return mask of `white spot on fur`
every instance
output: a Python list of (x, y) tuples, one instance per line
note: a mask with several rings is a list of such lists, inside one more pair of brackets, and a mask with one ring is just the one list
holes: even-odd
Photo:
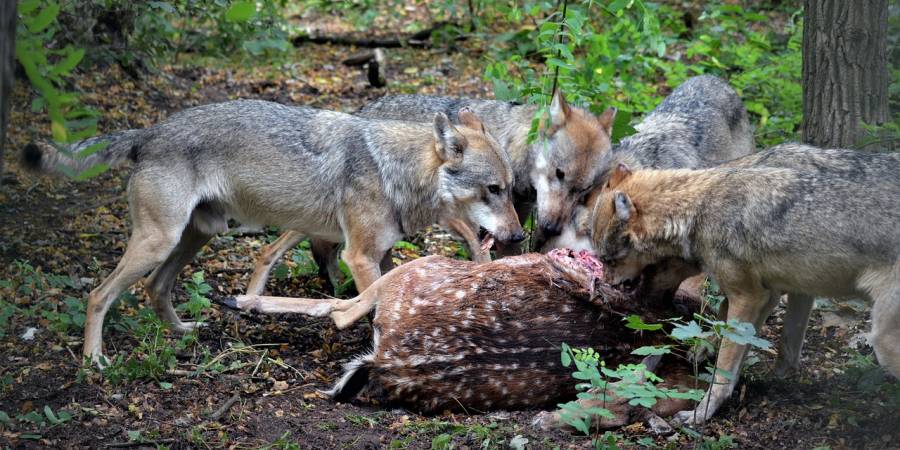
[(457, 299), (463, 299), (465, 296), (465, 292), (461, 290), (457, 291), (456, 291), (455, 295)]
[(483, 202), (479, 201), (470, 206), (470, 215), (473, 221), (490, 232), (495, 234), (501, 221), (500, 220), (495, 211)]

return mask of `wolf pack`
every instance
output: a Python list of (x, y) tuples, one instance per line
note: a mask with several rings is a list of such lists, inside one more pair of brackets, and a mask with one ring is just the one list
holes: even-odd
[[(611, 144), (616, 109), (610, 108), (598, 115), (571, 104), (557, 90), (537, 126), (537, 137), (529, 138), (538, 106), (501, 101), (397, 94), (380, 98), (352, 114), (254, 100), (238, 100), (187, 109), (145, 129), (122, 131), (80, 142), (63, 151), (44, 143), (27, 144), (21, 155), (26, 166), (45, 172), (79, 171), (94, 165), (134, 161), (127, 192), (133, 232), (118, 266), (89, 294), (83, 354), (97, 365), (105, 365), (101, 337), (105, 313), (120, 295), (149, 273), (144, 285), (156, 314), (179, 332), (196, 328), (197, 324), (180, 320), (171, 302), (176, 278), (213, 236), (229, 231), (229, 223), (276, 226), (284, 233), (261, 252), (246, 292), (230, 302), (240, 309), (330, 317), (338, 328), (346, 328), (376, 309), (373, 343), (376, 350), (422, 335), (426, 341), (404, 360), (408, 366), (452, 368), (467, 364), (464, 357), (429, 357), (428, 330), (409, 325), (398, 333), (396, 322), (433, 309), (442, 313), (429, 319), (442, 324), (433, 334), (449, 334), (460, 343), (470, 342), (466, 316), (444, 304), (469, 294), (446, 287), (453, 267), (448, 258), (428, 257), (393, 269), (390, 251), (396, 241), (435, 224), (449, 231), (466, 245), (473, 261), (464, 279), (475, 292), (490, 285), (490, 277), (523, 270), (523, 221), (533, 215), (532, 247), (546, 253), (559, 247), (593, 252), (602, 265), (603, 280), (621, 291), (665, 298), (687, 279), (703, 274), (715, 280), (727, 297), (721, 316), (761, 328), (775, 307), (786, 298), (786, 309), (774, 372), (781, 377), (797, 370), (814, 297), (858, 297), (872, 301), (870, 343), (881, 366), (900, 378), (900, 154), (864, 152), (787, 143), (757, 152), (747, 111), (735, 91), (722, 79), (704, 74), (686, 80), (636, 126), (637, 133)], [(349, 268), (360, 296), (350, 299), (300, 299), (263, 296), (269, 272), (282, 255), (307, 238), (324, 279), (336, 278), (341, 258)], [(722, 338), (715, 363), (719, 374), (699, 404), (673, 415), (675, 423), (701, 423), (710, 418), (734, 391), (748, 346)], [(382, 350), (378, 359), (370, 356), (354, 359), (330, 393), (335, 399), (347, 401), (365, 384), (380, 383), (402, 396), (403, 374), (391, 376), (391, 352)], [(589, 328), (550, 314), (533, 319), (560, 332), (589, 333)], [(516, 370), (506, 370), (506, 377), (494, 379), (499, 393), (524, 380), (528, 390), (539, 393), (543, 384), (515, 378)], [(465, 396), (448, 401), (425, 396), (406, 399), (409, 405), (465, 404)], [(523, 345), (521, 367), (540, 365)], [(83, 158), (73, 155), (102, 141), (105, 147)], [(491, 297), (502, 303), (505, 293), (494, 286)], [(508, 289), (534, 289), (530, 279)], [(432, 377), (434, 383), (448, 383), (441, 373)], [(491, 321), (505, 320), (499, 311)], [(523, 400), (518, 407), (535, 407)]]

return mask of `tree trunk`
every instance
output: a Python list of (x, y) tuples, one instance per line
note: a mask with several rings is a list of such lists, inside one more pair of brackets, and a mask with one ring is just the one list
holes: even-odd
[(802, 71), (803, 95), (803, 112), (802, 141), (818, 146), (850, 148), (858, 147), (865, 131), (860, 124), (879, 125), (889, 120), (888, 97), (889, 74), (887, 68), (887, 44), (888, 0), (804, 0), (803, 66)]
[(11, 97), (14, 78), (15, 52), (16, 14), (16, 0), (0, 0), (0, 184), (2, 184), (4, 169), (4, 152), (6, 141), (6, 130), (11, 102)]

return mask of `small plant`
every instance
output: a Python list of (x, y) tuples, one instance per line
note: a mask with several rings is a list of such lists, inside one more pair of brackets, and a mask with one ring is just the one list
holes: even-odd
[(27, 413), (17, 415), (15, 418), (10, 417), (5, 411), (0, 410), (0, 429), (4, 429), (14, 431), (19, 431), (19, 438), (26, 439), (41, 439), (39, 432), (62, 425), (70, 421), (74, 418), (73, 414), (66, 410), (62, 409), (55, 411), (49, 406), (44, 406), (43, 410), (33, 410)]
[[(616, 416), (604, 406), (611, 400), (610, 393), (619, 401), (627, 401), (628, 405), (650, 408), (661, 398), (686, 399), (700, 402), (705, 392), (697, 388), (684, 391), (658, 387), (657, 384), (663, 380), (651, 372), (642, 364), (623, 364), (614, 370), (607, 367), (599, 354), (594, 349), (573, 349), (563, 342), (561, 353), (561, 361), (564, 367), (575, 365), (573, 376), (577, 381), (578, 399), (590, 401), (597, 406), (586, 407), (575, 401), (559, 405), (563, 421), (586, 435), (590, 435), (591, 425)], [(682, 322), (678, 319), (666, 320), (673, 326), (667, 334), (677, 345), (646, 346), (635, 349), (632, 354), (640, 356), (664, 355), (673, 353), (684, 358), (696, 353), (702, 347), (714, 353), (710, 340), (726, 338), (740, 345), (749, 345), (761, 348), (769, 348), (769, 342), (756, 336), (754, 327), (750, 324), (731, 320), (726, 322), (713, 320), (696, 313), (691, 322)], [(639, 316), (631, 315), (624, 319), (626, 327), (641, 332), (666, 332), (662, 323), (646, 324)], [(693, 358), (694, 376), (714, 384), (717, 376), (730, 380), (733, 375), (711, 365), (705, 368), (707, 373), (700, 375), (698, 359)], [(622, 437), (613, 432), (592, 438), (595, 448), (612, 449), (622, 445), (632, 445), (623, 441)], [(731, 441), (725, 440), (720, 443), (724, 445)]]
[(292, 250), (290, 258), (291, 264), (281, 264), (275, 268), (273, 274), (275, 278), (279, 280), (316, 275), (319, 269), (311, 254), (311, 245), (309, 240), (303, 240), (297, 247)]
[(134, 336), (139, 340), (138, 345), (127, 355), (117, 355), (102, 372), (104, 377), (112, 383), (117, 384), (127, 380), (150, 379), (158, 382), (169, 371), (175, 368), (177, 363), (177, 354), (196, 343), (196, 332), (184, 334), (172, 343), (165, 336), (166, 325), (150, 309), (140, 309), (137, 324), (133, 331)]
[(205, 281), (203, 272), (199, 271), (194, 273), (189, 281), (183, 284), (183, 286), (190, 296), (188, 301), (178, 306), (177, 310), (185, 312), (195, 321), (201, 321), (203, 311), (208, 310), (211, 304), (210, 300), (204, 295), (211, 292), (212, 288)]
[[(702, 391), (692, 390), (686, 392), (665, 388), (660, 388), (656, 384), (662, 381), (642, 364), (623, 364), (614, 370), (606, 367), (605, 363), (594, 349), (573, 349), (563, 342), (562, 346), (561, 361), (564, 367), (569, 367), (574, 363), (576, 369), (572, 377), (579, 380), (575, 387), (580, 391), (576, 397), (580, 400), (598, 401), (604, 405), (611, 400), (608, 396), (610, 392), (620, 399), (627, 400), (629, 405), (651, 407), (661, 398), (684, 398), (700, 400), (703, 395)], [(596, 421), (615, 418), (614, 414), (606, 407), (584, 407), (575, 400), (561, 405), (563, 421), (586, 435), (590, 434), (591, 424)]]

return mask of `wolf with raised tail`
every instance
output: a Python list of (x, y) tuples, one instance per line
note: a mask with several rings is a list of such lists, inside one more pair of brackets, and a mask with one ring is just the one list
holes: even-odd
[[(371, 120), (347, 114), (255, 100), (239, 100), (190, 108), (146, 129), (126, 131), (77, 143), (65, 153), (48, 146), (27, 145), (22, 158), (32, 168), (56, 172), (61, 165), (77, 172), (96, 163), (112, 164), (131, 158), (135, 164), (127, 189), (133, 230), (125, 253), (114, 271), (89, 295), (83, 355), (101, 363), (101, 338), (104, 316), (116, 297), (152, 270), (146, 285), (156, 313), (178, 330), (190, 330), (195, 324), (181, 322), (172, 306), (170, 294), (177, 275), (211, 237), (226, 230), (230, 217), (244, 224), (274, 225), (326, 242), (345, 242), (344, 256), (360, 292), (382, 275), (378, 264), (397, 239), (435, 223), (469, 230), (470, 237), (483, 227), (500, 241), (515, 242), (525, 238), (512, 204), (513, 174), (508, 157), (472, 111), (461, 110), (457, 127), (443, 114), (433, 115), (433, 124)], [(108, 141), (107, 147), (81, 160), (68, 156), (101, 141)]]

